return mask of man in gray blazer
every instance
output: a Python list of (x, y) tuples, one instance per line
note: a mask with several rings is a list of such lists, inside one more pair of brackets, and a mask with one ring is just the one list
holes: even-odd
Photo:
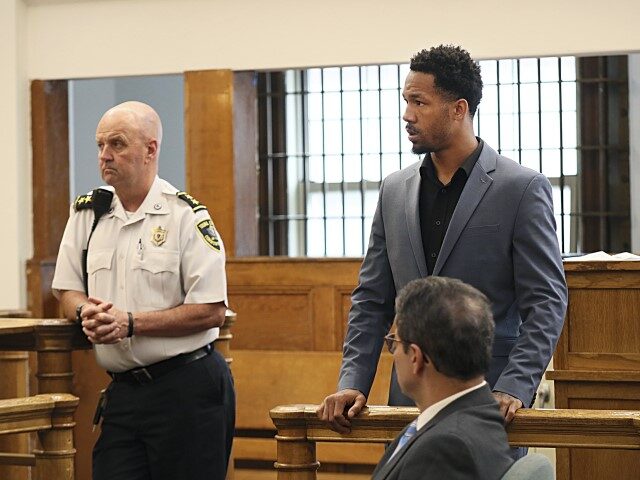
[(396, 318), (397, 332), (384, 337), (393, 356), (400, 387), (417, 405), (421, 413), (387, 449), (373, 474), (373, 480), (458, 479), (498, 480), (513, 463), (501, 414), (483, 376), (491, 360), (494, 325), (488, 299), (476, 289), (458, 280), (441, 277), (430, 277), (411, 281), (401, 290), (396, 303)]
[[(473, 118), (482, 95), (482, 81), (478, 64), (460, 47), (440, 46), (419, 52), (413, 57), (403, 91), (406, 107), (403, 117), (413, 153), (426, 155), (422, 161), (389, 175), (382, 183), (367, 252), (360, 271), (359, 284), (353, 293), (347, 334), (344, 345), (338, 392), (328, 396), (318, 410), (319, 417), (329, 422), (336, 431), (349, 431), (350, 421), (364, 406), (375, 375), (384, 337), (393, 323), (395, 295), (411, 280), (431, 275), (458, 278), (482, 291), (490, 300), (496, 325), (492, 359), (487, 379), (507, 423), (519, 407), (531, 405), (539, 382), (553, 352), (563, 324), (567, 300), (567, 291), (555, 228), (550, 183), (544, 176), (501, 155), (474, 135)], [(390, 388), (389, 405), (413, 405), (412, 401), (399, 391), (394, 371)]]

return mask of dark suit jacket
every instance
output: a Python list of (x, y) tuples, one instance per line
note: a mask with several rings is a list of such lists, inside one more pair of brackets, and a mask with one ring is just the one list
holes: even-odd
[(458, 479), (477, 480), (486, 480), (499, 479), (514, 462), (510, 455), (507, 437), (498, 407), (488, 387), (484, 386), (461, 397), (447, 406), (417, 432), (397, 454), (387, 463), (399, 440), (400, 436), (388, 447), (373, 474), (372, 480), (454, 480)]
[[(551, 185), (543, 175), (500, 155), (486, 144), (469, 177), (452, 217), (432, 275), (457, 278), (479, 289), (490, 299), (496, 325), (492, 361), (487, 379), (492, 388), (516, 396), (528, 407), (552, 354), (563, 324), (567, 300), (567, 291), (555, 227)], [(384, 336), (389, 330), (394, 317), (395, 294), (410, 281), (428, 275), (422, 242), (419, 213), (420, 162), (387, 176), (381, 186), (368, 249), (360, 271), (359, 284), (353, 294), (347, 335), (345, 340), (339, 388), (356, 388), (368, 396), (375, 374)], [(389, 405), (412, 405), (411, 400), (401, 394), (397, 383), (392, 381)]]

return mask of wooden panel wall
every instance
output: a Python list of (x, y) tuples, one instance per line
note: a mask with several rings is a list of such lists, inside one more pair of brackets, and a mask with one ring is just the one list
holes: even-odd
[(258, 254), (257, 208), (257, 117), (256, 89), (253, 80), (253, 72), (243, 72), (235, 73), (229, 70), (187, 71), (184, 76), (186, 187), (190, 194), (207, 206), (219, 232), (222, 236), (228, 256)]
[(34, 255), (28, 263), (27, 273), (28, 295), (28, 308), (35, 318), (55, 318), (58, 314), (58, 306), (50, 290), (52, 275), (52, 261), (56, 256), (68, 216), (70, 200), (69, 193), (68, 98), (67, 81), (37, 81), (32, 81), (31, 88), (32, 155), (33, 161), (32, 180), (33, 218), (32, 226)]
[(256, 73), (248, 70), (248, 72), (234, 72), (233, 79), (233, 133), (234, 169), (235, 209), (235, 256), (241, 256), (258, 255), (258, 163), (257, 152), (258, 134), (257, 93), (255, 81)]
[(184, 72), (185, 139), (186, 177), (187, 189), (192, 195), (207, 206), (218, 230), (224, 233), (225, 246), (229, 255), (234, 255), (235, 229), (235, 202), (233, 176), (233, 126), (232, 119), (233, 73), (229, 70)]
[[(566, 262), (565, 268), (569, 290), (569, 302), (567, 316), (554, 358), (554, 371), (547, 373), (548, 378), (554, 379), (556, 408), (612, 409), (640, 410), (640, 324), (638, 320), (640, 312), (640, 265), (636, 262)], [(640, 468), (640, 452), (619, 450), (557, 449), (557, 479), (608, 479), (613, 471), (617, 479), (636, 479)]]
[(281, 257), (256, 257), (230, 260), (227, 266), (229, 298), (233, 309), (239, 313), (239, 320), (245, 313), (248, 319), (239, 321), (234, 328), (234, 349), (341, 351), (350, 301), (351, 292), (355, 287), (361, 259), (300, 259)]
[[(322, 259), (274, 257), (229, 259), (227, 265), (229, 304), (238, 314), (232, 346), (237, 397), (237, 427), (239, 434), (234, 443), (234, 455), (237, 460), (274, 461), (276, 452), (275, 440), (255, 431), (273, 431), (273, 425), (268, 415), (269, 410), (277, 405), (291, 403), (320, 403), (324, 397), (336, 390), (351, 294), (356, 285), (361, 259)], [(359, 445), (346, 446), (322, 445), (317, 455), (321, 462), (360, 465), (373, 465), (379, 460), (383, 450), (383, 446)], [(391, 355), (383, 353), (369, 400), (370, 404), (386, 404), (392, 363)], [(243, 475), (243, 470), (236, 470), (236, 477)]]

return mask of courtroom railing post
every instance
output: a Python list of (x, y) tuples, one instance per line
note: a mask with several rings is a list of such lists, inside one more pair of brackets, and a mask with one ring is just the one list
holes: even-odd
[(33, 480), (74, 480), (74, 459), (75, 451), (73, 440), (74, 414), (79, 402), (78, 398), (67, 394), (51, 395), (52, 400), (56, 403), (51, 415), (51, 429), (38, 431), (38, 437), (41, 448), (34, 450), (36, 465), (33, 474)]
[(228, 308), (225, 314), (225, 323), (220, 327), (218, 338), (214, 341), (214, 349), (224, 357), (228, 364), (232, 363), (230, 348), (230, 344), (233, 337), (231, 329), (236, 320), (236, 313)]
[[(16, 398), (28, 396), (28, 353), (24, 351), (13, 352), (7, 351), (0, 351), (0, 399), (11, 398)], [(23, 454), (29, 452), (29, 434), (16, 434), (12, 435), (0, 435), (0, 452), (7, 453), (16, 453)], [(28, 470), (20, 466), (0, 465), (0, 478), (5, 478), (15, 480), (28, 480)]]
[[(230, 344), (233, 337), (231, 330), (232, 325), (235, 323), (236, 317), (236, 313), (230, 309), (227, 309), (225, 313), (225, 319), (224, 323), (220, 328), (218, 337), (214, 342), (214, 350), (223, 356), (227, 364), (230, 368), (233, 360), (231, 357), (230, 348)], [(233, 450), (232, 452), (229, 461), (225, 480), (234, 480), (235, 474), (234, 459)]]
[[(27, 351), (0, 351), (0, 398), (15, 398), (29, 396), (28, 385), (29, 356)], [(29, 451), (29, 434), (19, 434), (10, 436), (4, 435), (0, 437), (0, 452), (25, 453)], [(27, 480), (29, 472), (24, 467), (7, 465), (0, 465), (0, 478), (8, 478), (14, 480)], [(23, 310), (0, 310), (0, 318), (29, 318), (31, 312)]]
[(315, 441), (310, 441), (307, 437), (307, 424), (304, 417), (305, 405), (290, 405), (273, 408), (270, 412), (271, 417), (277, 429), (277, 460), (274, 465), (277, 471), (277, 480), (317, 480), (316, 472), (320, 465), (316, 458), (316, 448)]
[(61, 320), (50, 320), (36, 327), (37, 371), (36, 376), (38, 380), (38, 393), (70, 393), (72, 389), (73, 371), (72, 367), (71, 352), (73, 348), (73, 337), (78, 334), (79, 326), (70, 322), (66, 325), (61, 325)]

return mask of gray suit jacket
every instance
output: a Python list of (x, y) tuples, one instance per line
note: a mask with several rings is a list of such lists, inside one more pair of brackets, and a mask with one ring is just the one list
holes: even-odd
[[(476, 287), (490, 299), (496, 325), (492, 364), (487, 379), (492, 388), (516, 396), (526, 406), (530, 405), (542, 375), (550, 360), (563, 324), (567, 300), (567, 290), (555, 227), (550, 183), (543, 175), (500, 155), (485, 144), (464, 188), (452, 217), (432, 275), (457, 278)], [(368, 249), (360, 271), (359, 284), (353, 293), (348, 330), (344, 345), (339, 388), (354, 388), (368, 395), (375, 374), (384, 336), (389, 330), (394, 318), (394, 300), (397, 292), (410, 281), (428, 275), (422, 243), (418, 203), (421, 177), (419, 162), (386, 177), (381, 186)], [(413, 405), (401, 392), (393, 377), (389, 400), (389, 405)]]
[(371, 477), (375, 480), (439, 480), (443, 479), (452, 480), (460, 479), (471, 480), (498, 480), (514, 462), (510, 455), (507, 437), (498, 407), (487, 386), (486, 386), (469, 393), (451, 403), (420, 429), (392, 459), (388, 461), (399, 440), (400, 436), (388, 447)]

